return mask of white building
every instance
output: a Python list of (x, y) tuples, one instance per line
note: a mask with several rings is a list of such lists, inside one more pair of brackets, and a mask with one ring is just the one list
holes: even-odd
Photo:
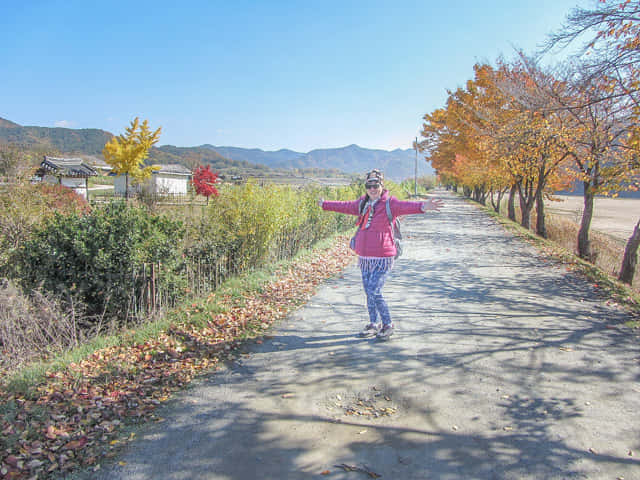
[[(131, 178), (129, 178), (129, 195), (135, 194), (144, 191), (150, 193), (161, 195), (186, 195), (192, 175), (191, 171), (185, 167), (179, 164), (169, 164), (167, 165), (157, 165), (160, 169), (154, 170), (150, 178), (141, 184), (134, 184)], [(127, 180), (126, 175), (117, 175), (114, 179), (114, 194), (124, 196), (126, 192), (126, 188)]]
[(88, 177), (98, 175), (97, 171), (87, 164), (80, 158), (60, 158), (45, 156), (41, 163), (36, 175), (41, 181), (53, 184), (59, 184), (70, 188), (83, 197), (88, 198)]

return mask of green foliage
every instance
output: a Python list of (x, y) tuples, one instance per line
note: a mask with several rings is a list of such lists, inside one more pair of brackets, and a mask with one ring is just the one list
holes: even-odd
[[(437, 180), (435, 176), (423, 176), (417, 178), (417, 195), (424, 195), (430, 190), (434, 188), (437, 184)], [(408, 179), (403, 181), (400, 185), (405, 195), (414, 195), (416, 189), (414, 179)]]
[[(87, 213), (81, 210), (42, 214), (16, 239), (5, 259), (5, 274), (16, 280), (26, 292), (39, 289), (84, 307), (89, 322), (104, 312), (110, 318), (124, 320), (134, 315), (141, 317), (156, 304), (149, 292), (160, 292), (163, 306), (168, 306), (189, 292), (211, 291), (232, 275), (290, 258), (324, 238), (352, 228), (355, 219), (348, 216), (322, 211), (316, 203), (319, 198), (350, 200), (364, 193), (360, 184), (339, 188), (297, 187), (273, 185), (263, 186), (249, 183), (237, 186), (225, 185), (210, 205), (201, 209), (174, 210), (169, 214), (162, 215), (122, 202), (112, 202)], [(151, 265), (155, 268), (151, 285)]]
[(35, 230), (32, 235), (15, 253), (12, 260), (15, 275), (26, 289), (40, 288), (57, 294), (70, 295), (86, 304), (89, 313), (96, 315), (104, 312), (109, 316), (124, 315), (131, 310), (131, 293), (144, 291), (147, 265), (162, 263), (163, 268), (158, 270), (156, 282), (175, 285), (175, 294), (179, 294), (181, 282), (176, 275), (179, 264), (179, 248), (184, 231), (181, 222), (162, 216), (153, 216), (141, 208), (130, 207), (121, 202), (114, 202), (85, 215), (76, 213), (66, 214), (57, 213), (40, 228)]
[(274, 185), (261, 186), (250, 182), (244, 185), (222, 187), (219, 195), (208, 206), (201, 217), (192, 218), (188, 228), (186, 251), (188, 257), (196, 257), (208, 263), (222, 263), (226, 273), (237, 272), (273, 261), (291, 257), (301, 250), (309, 247), (320, 239), (351, 227), (353, 221), (344, 215), (325, 213), (317, 205), (318, 198), (340, 197), (354, 199), (357, 194), (352, 187), (335, 188), (307, 188), (301, 189), (288, 186)]
[(91, 155), (100, 154), (106, 142), (113, 136), (109, 132), (97, 129), (75, 129), (38, 127), (30, 126), (24, 127), (18, 125), (7, 127), (0, 124), (0, 140), (16, 145), (20, 145), (29, 150), (41, 150), (65, 152), (80, 152)]
[(85, 199), (68, 188), (59, 185), (19, 183), (5, 185), (0, 190), (0, 276), (6, 275), (6, 268), (10, 255), (24, 242), (29, 238), (31, 231), (56, 212), (85, 212), (89, 208)]

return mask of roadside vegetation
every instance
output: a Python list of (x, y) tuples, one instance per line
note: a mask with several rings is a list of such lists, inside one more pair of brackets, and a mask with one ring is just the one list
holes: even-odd
[(631, 286), (617, 279), (617, 269), (623, 256), (624, 246), (620, 240), (601, 232), (592, 232), (592, 246), (594, 254), (595, 262), (588, 262), (578, 256), (576, 245), (576, 235), (580, 226), (575, 222), (559, 215), (548, 215), (547, 220), (547, 238), (537, 235), (532, 228), (524, 228), (518, 220), (521, 214), (516, 207), (516, 222), (489, 207), (479, 204), (495, 219), (515, 234), (531, 242), (547, 254), (563, 263), (568, 269), (577, 271), (586, 276), (602, 293), (608, 303), (618, 305), (630, 312), (631, 316), (627, 326), (633, 328), (640, 328), (640, 281), (636, 281), (636, 286)]
[[(634, 219), (637, 223), (619, 258), (608, 253), (612, 249), (595, 239), (591, 229), (595, 196), (600, 195), (616, 196), (621, 192), (637, 192), (640, 188), (640, 50), (640, 23), (637, 16), (640, 2), (604, 0), (592, 9), (574, 8), (562, 30), (549, 37), (545, 51), (530, 55), (520, 51), (514, 60), (499, 59), (494, 66), (486, 63), (473, 65), (473, 78), (449, 94), (445, 106), (424, 115), (420, 149), (429, 154), (430, 161), (442, 182), (500, 213), (503, 199), (507, 199), (506, 216), (526, 229), (532, 228), (540, 238), (573, 232), (577, 255), (583, 260), (594, 265), (600, 263), (607, 273), (616, 272), (619, 281), (632, 286), (637, 269), (640, 240), (640, 219)], [(583, 193), (584, 207), (577, 231), (567, 224), (552, 233), (544, 206), (544, 198), (554, 192), (577, 188)], [(539, 59), (543, 53), (585, 40), (578, 54), (561, 64), (546, 68)], [(614, 257), (620, 262), (614, 269), (608, 262)], [(516, 201), (519, 213), (516, 219)]]
[[(0, 375), (0, 478), (60, 478), (79, 468), (99, 468), (100, 462), (113, 455), (126, 440), (127, 426), (147, 421), (159, 421), (154, 410), (195, 377), (216, 367), (218, 363), (234, 357), (245, 341), (258, 341), (273, 323), (307, 300), (321, 281), (337, 273), (353, 259), (343, 232), (353, 229), (353, 221), (343, 215), (324, 213), (317, 207), (317, 198), (352, 199), (363, 193), (361, 181), (345, 187), (299, 187), (276, 185), (221, 185), (207, 204), (147, 205), (142, 197), (91, 205), (70, 190), (21, 182), (0, 187), (0, 242), (3, 247), (0, 262)], [(389, 183), (394, 194), (403, 196), (403, 187)]]

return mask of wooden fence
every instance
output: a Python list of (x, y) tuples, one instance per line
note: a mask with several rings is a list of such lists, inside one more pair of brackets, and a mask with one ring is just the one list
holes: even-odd
[[(245, 265), (246, 257), (241, 251), (234, 255), (222, 255), (214, 260), (206, 260), (199, 256), (185, 257), (183, 267), (177, 274), (180, 278), (180, 287), (160, 280), (167, 277), (170, 272), (164, 271), (168, 267), (160, 263), (152, 263), (144, 264), (140, 270), (133, 273), (134, 277), (133, 285), (137, 286), (132, 292), (129, 303), (129, 312), (127, 316), (139, 319), (174, 307), (178, 301), (186, 296), (202, 297), (214, 291), (221, 286), (224, 281), (248, 268), (258, 267), (261, 265)], [(282, 232), (273, 239), (272, 246), (267, 257), (266, 263), (272, 263), (292, 258), (301, 250), (310, 247), (318, 238), (312, 226), (307, 226), (288, 232)]]

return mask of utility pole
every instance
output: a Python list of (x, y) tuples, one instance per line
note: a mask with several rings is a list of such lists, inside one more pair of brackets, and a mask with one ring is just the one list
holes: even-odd
[(417, 197), (417, 178), (418, 162), (417, 157), (418, 159), (418, 145), (417, 136), (415, 139), (415, 143), (414, 145), (416, 153), (415, 158), (414, 180), (414, 196)]

